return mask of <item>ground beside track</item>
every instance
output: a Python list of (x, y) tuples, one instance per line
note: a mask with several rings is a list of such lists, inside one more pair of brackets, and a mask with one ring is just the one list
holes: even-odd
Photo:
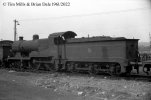
[[(0, 70), (0, 100), (52, 100), (151, 100), (151, 82), (147, 82), (131, 80), (119, 79), (118, 80), (115, 78), (113, 79), (108, 76), (94, 77), (94, 76), (75, 74), (76, 75), (65, 73), (40, 73), (22, 72), (18, 72), (11, 70)], [(10, 99), (10, 98), (14, 98), (15, 99)]]
[(89, 97), (94, 98), (92, 99), (107, 100), (151, 100), (151, 82), (135, 80), (130, 79), (130, 80), (119, 78), (112, 77), (108, 76), (104, 76), (104, 75), (99, 77), (99, 76), (82, 75), (62, 73), (52, 73), (54, 74), (49, 74), (43, 77), (40, 77), (36, 82), (37, 85), (46, 88), (50, 88), (54, 89), (54, 91), (61, 93), (71, 93), (78, 96)]
[[(39, 74), (27, 72), (20, 72), (4, 70), (0, 69), (0, 100), (92, 100), (92, 98), (86, 97), (77, 96), (70, 93), (66, 94), (58, 93), (60, 92), (55, 92), (54, 89), (49, 88), (45, 88), (38, 86), (35, 84), (36, 80), (40, 78), (45, 76), (45, 74)], [(100, 99), (96, 99), (94, 100), (98, 100)]]

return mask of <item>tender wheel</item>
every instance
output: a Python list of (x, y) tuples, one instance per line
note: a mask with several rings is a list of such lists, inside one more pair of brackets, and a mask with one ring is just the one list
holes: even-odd
[(65, 70), (69, 72), (74, 72), (74, 68), (75, 70), (74, 65), (74, 64), (69, 62), (67, 63), (66, 64)]
[(143, 72), (147, 74), (148, 75), (149, 75), (150, 67), (150, 65), (145, 65), (143, 68)]
[(98, 65), (94, 65), (93, 72), (94, 74), (98, 74), (99, 73), (98, 69)]
[(143, 67), (143, 71), (148, 74), (147, 67)]
[(115, 73), (115, 67), (113, 66), (109, 66), (109, 73), (110, 75), (114, 75)]
[(66, 71), (69, 71), (70, 69), (70, 63), (66, 63), (65, 68)]
[(75, 72), (76, 68), (75, 70), (75, 64), (73, 63), (70, 64), (70, 69), (68, 70), (72, 73)]
[(94, 73), (94, 66), (91, 64), (89, 64), (88, 67), (89, 67), (89, 71), (88, 71), (90, 75), (93, 75)]
[(116, 75), (120, 75), (121, 71), (121, 66), (118, 64), (116, 64), (115, 67), (116, 71)]
[(77, 70), (77, 69), (79, 65), (80, 64), (76, 63), (74, 65), (74, 72), (79, 72), (79, 70)]

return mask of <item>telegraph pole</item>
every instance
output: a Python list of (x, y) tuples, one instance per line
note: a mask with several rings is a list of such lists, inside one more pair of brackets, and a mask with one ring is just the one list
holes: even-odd
[(19, 23), (15, 18), (14, 23), (14, 41), (18, 40), (16, 39), (17, 33), (17, 25), (19, 25)]
[(150, 45), (149, 43), (150, 47), (149, 53), (151, 53), (151, 35), (149, 31), (149, 39)]

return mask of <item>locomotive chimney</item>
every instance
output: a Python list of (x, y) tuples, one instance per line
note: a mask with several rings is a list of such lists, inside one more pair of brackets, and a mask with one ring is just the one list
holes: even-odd
[(33, 40), (35, 40), (39, 39), (39, 35), (35, 34), (34, 36), (33, 34)]
[(19, 39), (19, 41), (22, 41), (23, 40), (23, 36), (20, 36)]

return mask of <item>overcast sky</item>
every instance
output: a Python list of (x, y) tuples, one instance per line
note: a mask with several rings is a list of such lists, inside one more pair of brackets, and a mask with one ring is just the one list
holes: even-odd
[[(24, 39), (31, 40), (33, 34), (39, 34), (40, 38), (47, 38), (50, 33), (56, 32), (69, 31), (73, 31), (77, 33), (78, 37), (83, 37), (92, 36), (102, 36), (102, 35), (118, 37), (137, 38), (141, 41), (149, 42), (149, 31), (151, 34), (151, 0), (1, 0), (0, 3), (0, 39), (14, 40), (14, 19), (18, 20), (20, 25), (17, 25), (17, 36), (24, 36)], [(45, 5), (37, 6), (19, 6), (15, 5), (15, 6), (9, 4), (17, 3), (21, 2), (26, 4), (29, 3), (49, 3), (51, 4), (55, 2), (61, 3), (66, 1), (69, 6), (43, 6)]]

